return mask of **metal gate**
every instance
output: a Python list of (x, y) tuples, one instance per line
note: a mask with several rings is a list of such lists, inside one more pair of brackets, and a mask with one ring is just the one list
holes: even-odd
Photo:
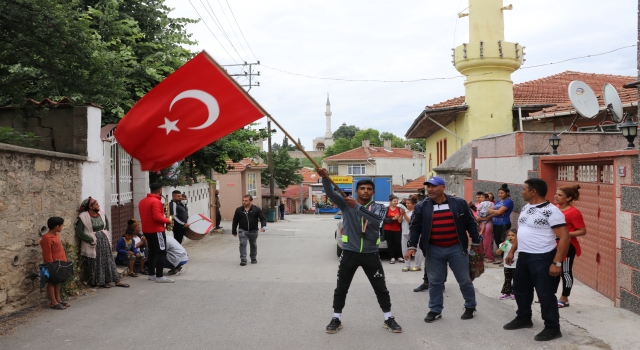
[(111, 220), (112, 248), (114, 251), (118, 239), (124, 234), (127, 228), (127, 221), (134, 217), (132, 178), (132, 158), (119, 144), (113, 136), (113, 131), (108, 135), (112, 141), (110, 149), (110, 164), (111, 196), (110, 200), (111, 210)]
[(580, 185), (580, 199), (574, 203), (575, 207), (580, 210), (584, 218), (587, 229), (587, 235), (578, 238), (583, 254), (575, 260), (573, 269), (574, 275), (577, 279), (614, 301), (615, 295), (616, 259), (615, 204), (614, 169), (612, 163), (590, 163), (558, 166), (558, 175), (555, 188), (576, 184)]

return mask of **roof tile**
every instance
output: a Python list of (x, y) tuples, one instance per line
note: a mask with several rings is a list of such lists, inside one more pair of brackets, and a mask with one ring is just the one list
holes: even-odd
[[(375, 159), (378, 158), (413, 158), (413, 151), (402, 148), (391, 148), (391, 151), (385, 150), (384, 147), (369, 147), (365, 149), (363, 146), (328, 157), (324, 158), (324, 160), (336, 161), (343, 160), (366, 160), (371, 157)], [(419, 154), (419, 157), (424, 157), (424, 154)]]

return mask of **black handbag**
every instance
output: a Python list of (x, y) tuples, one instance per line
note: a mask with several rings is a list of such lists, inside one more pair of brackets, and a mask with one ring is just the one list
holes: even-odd
[(54, 284), (63, 283), (74, 275), (73, 262), (71, 261), (64, 261), (56, 260), (50, 263), (40, 265), (41, 271), (41, 276), (43, 275), (47, 277), (47, 282)]

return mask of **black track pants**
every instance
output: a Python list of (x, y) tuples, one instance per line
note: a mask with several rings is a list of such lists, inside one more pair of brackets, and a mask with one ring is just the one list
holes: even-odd
[(387, 290), (383, 268), (380, 259), (379, 253), (361, 253), (344, 250), (342, 254), (337, 276), (337, 286), (334, 292), (334, 299), (333, 304), (334, 312), (341, 313), (344, 306), (347, 294), (354, 275), (358, 267), (362, 267), (374, 290), (379, 304), (383, 312), (390, 312), (391, 306), (389, 291)]
[(163, 277), (163, 271), (164, 261), (167, 255), (166, 248), (166, 236), (165, 232), (151, 233), (144, 233), (148, 243), (149, 256), (148, 257), (148, 270), (150, 276), (155, 274), (156, 277), (159, 278)]

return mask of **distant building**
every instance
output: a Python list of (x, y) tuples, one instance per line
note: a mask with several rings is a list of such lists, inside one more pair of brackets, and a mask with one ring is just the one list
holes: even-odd
[(313, 151), (324, 151), (328, 147), (333, 145), (334, 143), (333, 137), (331, 129), (331, 117), (332, 113), (329, 99), (329, 95), (327, 93), (326, 109), (325, 113), (326, 119), (326, 129), (324, 137), (318, 137), (313, 140)]

